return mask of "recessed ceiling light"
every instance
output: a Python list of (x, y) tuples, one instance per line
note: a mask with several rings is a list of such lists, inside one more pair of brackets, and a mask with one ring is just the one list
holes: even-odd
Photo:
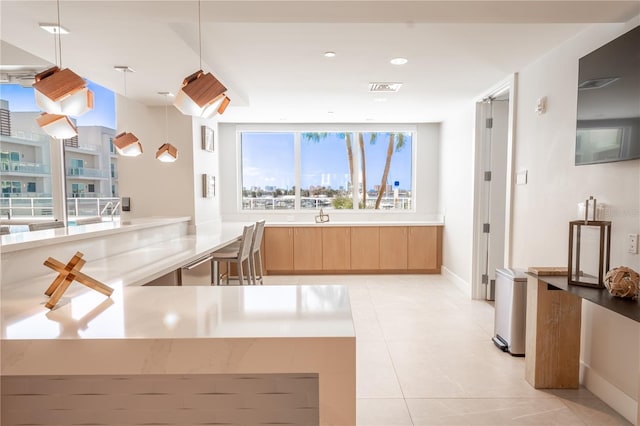
[(157, 92), (159, 95), (171, 97), (175, 96), (174, 94), (170, 92), (163, 91), (161, 92)]
[(390, 60), (390, 63), (394, 65), (403, 65), (407, 63), (408, 61), (406, 58), (398, 57)]
[(57, 24), (45, 23), (40, 23), (39, 26), (44, 30), (52, 34), (68, 34), (69, 32), (67, 29)]
[(329, 111), (326, 113), (330, 114), (334, 114), (334, 111)]
[(332, 51), (328, 51), (324, 53), (324, 56), (328, 58), (332, 58), (336, 56), (336, 53)]

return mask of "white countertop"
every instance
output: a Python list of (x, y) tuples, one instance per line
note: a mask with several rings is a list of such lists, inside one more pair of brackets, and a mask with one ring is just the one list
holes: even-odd
[(2, 252), (7, 253), (20, 250), (51, 245), (58, 244), (62, 241), (66, 242), (83, 240), (93, 238), (99, 238), (104, 236), (178, 223), (187, 222), (192, 218), (188, 217), (149, 217), (151, 218), (137, 219), (130, 221), (123, 221), (105, 222), (93, 224), (81, 225), (45, 230), (13, 233), (1, 236), (0, 241), (2, 248)]
[[(168, 273), (176, 270), (210, 253), (238, 240), (242, 232), (242, 228), (240, 224), (236, 226), (225, 226), (221, 232), (214, 234), (185, 235), (169, 240), (163, 241), (111, 256), (90, 261), (83, 267), (82, 272), (112, 287), (117, 286), (140, 286)], [(40, 291), (44, 291), (55, 277), (55, 272), (38, 263), (34, 267), (41, 268), (43, 275), (35, 277), (24, 283), (10, 283), (3, 285), (2, 291), (3, 307), (4, 301), (27, 294), (31, 297)], [(69, 259), (63, 258), (57, 259), (65, 263)]]
[(58, 307), (50, 311), (43, 306), (47, 298), (43, 295), (3, 303), (2, 322), (2, 340), (79, 339), (159, 339), (224, 338), (355, 337), (347, 288), (339, 285), (321, 286), (219, 286), (149, 287), (116, 287), (111, 299), (93, 291), (62, 298)]

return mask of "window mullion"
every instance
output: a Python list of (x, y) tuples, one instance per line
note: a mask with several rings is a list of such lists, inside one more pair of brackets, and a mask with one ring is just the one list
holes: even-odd
[(294, 210), (298, 212), (301, 208), (301, 150), (300, 146), (301, 134), (300, 132), (294, 132), (294, 150), (295, 172), (295, 201)]
[(360, 197), (359, 198), (360, 178), (360, 169), (361, 171), (360, 162), (360, 157), (358, 136), (358, 132), (351, 132), (352, 136), (351, 139), (352, 143), (353, 159), (353, 176), (351, 177), (352, 185), (352, 193), (353, 209), (356, 210), (360, 209), (359, 203)]

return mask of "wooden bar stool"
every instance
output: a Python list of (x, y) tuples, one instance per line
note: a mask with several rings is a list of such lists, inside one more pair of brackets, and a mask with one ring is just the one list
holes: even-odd
[[(218, 267), (221, 262), (226, 262), (227, 274), (226, 282), (228, 286), (229, 280), (230, 263), (236, 263), (238, 271), (238, 278), (240, 285), (244, 285), (244, 280), (245, 270), (243, 265), (246, 260), (247, 264), (247, 282), (251, 284), (251, 263), (250, 259), (251, 253), (251, 246), (254, 230), (254, 225), (244, 226), (243, 233), (239, 244), (230, 245), (212, 253), (212, 261), (218, 262)], [(216, 279), (216, 285), (220, 285), (220, 275), (218, 272)], [(219, 271), (219, 267), (216, 269)]]
[[(251, 282), (254, 286), (259, 281), (262, 286), (263, 282), (263, 269), (261, 257), (261, 245), (264, 232), (265, 220), (256, 222), (253, 234), (250, 251), (249, 264), (251, 276)], [(241, 242), (237, 242), (229, 246), (236, 250)]]

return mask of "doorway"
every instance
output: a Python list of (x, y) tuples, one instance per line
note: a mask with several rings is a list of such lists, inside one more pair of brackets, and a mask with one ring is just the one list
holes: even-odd
[(515, 91), (515, 77), (476, 103), (475, 173), (474, 178), (474, 236), (472, 276), (472, 298), (477, 299), (494, 300), (495, 270), (509, 265), (511, 210), (512, 157), (513, 151), (513, 107)]

